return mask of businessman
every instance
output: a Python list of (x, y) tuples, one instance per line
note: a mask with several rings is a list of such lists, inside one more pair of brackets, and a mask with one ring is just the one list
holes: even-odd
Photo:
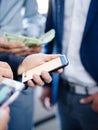
[[(98, 51), (98, 1), (96, 0), (85, 0), (87, 1), (79, 0), (49, 0), (49, 10), (47, 18), (46, 30), (47, 32), (50, 28), (54, 28), (56, 31), (56, 36), (54, 41), (46, 46), (45, 51), (49, 54), (56, 52), (57, 53), (62, 53), (66, 54), (69, 60), (69, 66), (65, 68), (64, 73), (59, 76), (56, 75), (52, 81), (52, 88), (46, 87), (43, 88), (43, 94), (41, 98), (42, 103), (46, 108), (45, 103), (45, 98), (48, 97), (51, 105), (57, 101), (58, 110), (60, 117), (61, 130), (97, 130), (98, 128), (98, 61), (97, 59)], [(52, 98), (52, 103), (51, 100), (51, 96)]]

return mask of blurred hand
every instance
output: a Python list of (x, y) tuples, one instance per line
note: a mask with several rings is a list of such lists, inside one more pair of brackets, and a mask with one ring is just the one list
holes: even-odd
[(0, 110), (0, 130), (7, 130), (7, 125), (9, 121), (10, 118), (9, 113), (10, 112), (9, 107), (1, 107)]
[(46, 110), (50, 110), (50, 109), (52, 106), (52, 92), (51, 87), (45, 86), (43, 87), (42, 88), (42, 92), (40, 98), (40, 100), (43, 106)]
[[(30, 69), (35, 67), (36, 66), (40, 65), (53, 59), (59, 56), (61, 56), (56, 54), (52, 55), (40, 54), (32, 54), (34, 55), (30, 55), (25, 58), (21, 64), (18, 69), (18, 74), (21, 74), (26, 71)], [(52, 79), (49, 73), (44, 70), (44, 67), (43, 70), (41, 74), (41, 78), (40, 76), (36, 74), (36, 71), (34, 75), (32, 75), (33, 82), (32, 80), (29, 80), (28, 82), (29, 86), (35, 87), (33, 86), (38, 85), (43, 86), (45, 82), (47, 83), (51, 82)], [(63, 69), (59, 69), (61, 70), (56, 71), (57, 73), (61, 73)]]
[(91, 106), (94, 111), (98, 112), (98, 92), (92, 95), (87, 97), (80, 100), (80, 103), (83, 104), (91, 103)]
[(0, 62), (0, 82), (5, 78), (9, 78), (13, 79), (13, 73), (11, 69), (11, 68), (8, 63), (4, 62)]
[(24, 56), (29, 54), (30, 52), (30, 48), (28, 47), (23, 43), (16, 42), (14, 43), (9, 43), (4, 41), (3, 37), (0, 37), (0, 52), (9, 53), (11, 53), (17, 56)]
[(40, 53), (42, 50), (42, 46), (40, 45), (36, 46), (32, 46), (28, 47), (30, 48), (30, 53), (28, 54), (33, 54)]
[(3, 37), (0, 37), (0, 52), (9, 53), (11, 53), (17, 56), (26, 56), (31, 54), (40, 53), (42, 49), (42, 46), (41, 45), (37, 46), (33, 46), (29, 47), (27, 46), (23, 43), (19, 42), (9, 43), (4, 41)]

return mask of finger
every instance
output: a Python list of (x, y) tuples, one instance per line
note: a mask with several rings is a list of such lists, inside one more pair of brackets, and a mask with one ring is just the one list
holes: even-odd
[(3, 77), (6, 77), (13, 78), (13, 74), (11, 70), (7, 69), (3, 68), (5, 69), (0, 69), (0, 72)]
[(9, 78), (13, 79), (13, 74), (11, 70), (7, 69), (3, 68), (5, 69), (1, 68), (3, 69), (0, 68), (0, 74), (2, 78)]
[(37, 85), (42, 86), (44, 85), (44, 82), (39, 75), (35, 74), (34, 73), (33, 78), (34, 81)]
[(15, 55), (25, 55), (25, 53), (30, 53), (30, 51), (28, 47), (20, 47), (22, 48), (16, 47), (18, 48), (5, 48), (7, 49), (3, 48), (0, 48), (0, 52), (11, 53)]
[(33, 88), (36, 86), (34, 82), (32, 80), (28, 80), (27, 84), (29, 84), (27, 85)]
[(56, 71), (53, 72), (57, 73), (62, 73), (63, 71), (62, 67), (61, 69), (59, 69)]
[(0, 39), (0, 47), (3, 48), (9, 48), (9, 43), (5, 42), (4, 41)]
[(17, 52), (12, 53), (17, 56), (26, 56), (31, 54), (30, 51), (26, 50), (21, 50), (23, 51)]
[(5, 75), (9, 76), (13, 78), (13, 74), (11, 68), (8, 63), (4, 62), (1, 61), (0, 64), (0, 74), (4, 76)]
[(15, 48), (19, 46), (19, 47), (24, 46), (23, 44), (19, 43), (9, 43), (4, 41), (0, 41), (0, 47), (4, 49), (10, 49)]
[(53, 80), (52, 79), (49, 73), (45, 71), (44, 70), (41, 74), (42, 79), (47, 83), (49, 83)]
[(98, 112), (98, 105), (96, 104), (92, 104), (92, 106), (91, 106), (94, 111)]
[(2, 108), (1, 106), (0, 111), (0, 115), (2, 115), (5, 119), (6, 122), (8, 122), (10, 118), (9, 115), (9, 111), (10, 111), (8, 107), (6, 108)]
[(0, 107), (3, 109), (8, 113), (10, 113), (10, 110), (8, 106), (4, 105)]
[(32, 54), (36, 53), (40, 53), (42, 49), (42, 46), (34, 46), (30, 47), (30, 50)]
[(10, 67), (8, 63), (0, 61), (0, 67), (9, 68), (10, 70)]
[(51, 111), (52, 105), (50, 101), (49, 98), (45, 98), (43, 106), (45, 109), (49, 111), (50, 109)]
[(47, 110), (49, 110), (49, 109), (46, 104), (45, 99), (45, 97), (43, 96), (41, 96), (40, 99), (41, 102), (43, 107)]
[(89, 97), (84, 98), (80, 100), (81, 105), (82, 104), (86, 104), (89, 103), (93, 101), (93, 96), (89, 96)]
[[(15, 43), (5, 43), (5, 48), (11, 49), (16, 48), (21, 48), (25, 47), (25, 44), (17, 42), (13, 42)], [(2, 46), (3, 46), (3, 45), (2, 44)]]
[(5, 42), (5, 41), (0, 39), (0, 47), (3, 48), (7, 49), (18, 48), (26, 47), (26, 45), (24, 43), (20, 42), (14, 42), (8, 43), (10, 42)]
[(9, 48), (9, 52), (14, 53), (12, 54), (17, 54), (23, 52), (21, 53), (26, 52), (30, 51), (29, 50), (29, 48), (24, 46), (25, 47), (18, 47), (10, 49)]
[(10, 52), (8, 51), (10, 50), (6, 49), (0, 47), (0, 52), (4, 52), (5, 53)]

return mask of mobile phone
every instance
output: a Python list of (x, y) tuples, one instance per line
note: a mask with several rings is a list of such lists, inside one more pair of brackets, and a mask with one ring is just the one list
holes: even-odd
[(68, 65), (68, 61), (65, 55), (60, 55), (60, 56), (49, 61), (42, 64), (27, 71), (22, 74), (22, 82), (25, 82), (31, 79), (32, 79), (32, 75), (35, 74), (41, 75), (41, 72), (44, 71), (48, 71), (49, 73), (53, 73), (52, 72), (64, 67)]
[(5, 78), (0, 84), (0, 106), (5, 105), (9, 105), (14, 101), (15, 101), (17, 97), (18, 97), (20, 93), (25, 87), (25, 85), (23, 83), (10, 79)]

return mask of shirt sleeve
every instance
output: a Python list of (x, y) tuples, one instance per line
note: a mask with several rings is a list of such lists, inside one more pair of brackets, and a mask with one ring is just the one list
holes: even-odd
[(44, 24), (45, 22), (44, 21), (45, 17), (38, 12), (38, 5), (36, 0), (25, 0), (24, 6), (25, 12), (24, 10), (25, 14), (24, 12), (24, 18), (23, 22), (24, 28), (23, 34), (27, 36), (34, 37), (39, 37), (41, 33), (42, 33), (44, 28)]

